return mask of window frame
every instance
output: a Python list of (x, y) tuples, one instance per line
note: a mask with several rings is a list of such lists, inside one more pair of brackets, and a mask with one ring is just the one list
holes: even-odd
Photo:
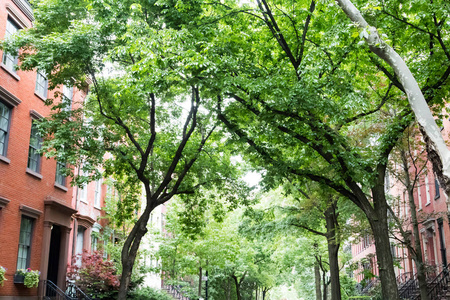
[[(18, 57), (19, 55), (14, 56), (11, 54), (4, 51), (3, 50), (2, 61), (1, 59), (2, 66), (4, 66), (6, 70), (13, 72), (15, 75), (17, 72), (15, 66), (19, 65), (18, 64)], [(7, 21), (5, 29), (4, 39), (6, 39), (18, 32), (18, 31), (22, 29), (22, 25), (21, 27), (18, 22), (14, 20), (13, 16), (8, 15), (7, 17)], [(8, 24), (10, 24), (17, 30), (11, 34), (8, 30)], [(6, 62), (11, 61), (12, 61), (12, 65), (11, 66)]]
[(100, 208), (101, 206), (101, 200), (102, 188), (102, 184), (103, 184), (101, 179), (95, 181), (94, 201), (94, 207), (96, 208)]
[[(65, 175), (61, 174), (61, 169), (67, 167), (67, 164), (59, 161), (60, 160), (56, 160), (56, 166), (55, 179), (55, 183), (64, 187), (66, 186), (67, 177)], [(59, 176), (61, 179), (61, 181), (58, 180)]]
[[(33, 132), (33, 127), (36, 126), (35, 120), (33, 120), (32, 123), (30, 134), (30, 138), (28, 156), (27, 169), (40, 174), (41, 166), (41, 156), (39, 153), (35, 153), (40, 150), (42, 146), (42, 138), (40, 135), (35, 137), (38, 141), (38, 147), (32, 144)], [(31, 151), (32, 149), (34, 153), (32, 154), (34, 158), (39, 157), (35, 160), (36, 162), (36, 167), (35, 169), (31, 168), (30, 161), (33, 158), (30, 155), (32, 151)]]
[[(42, 71), (38, 69), (36, 73), (36, 79), (35, 90), (35, 94), (39, 96), (44, 99), (47, 99), (48, 91), (48, 80), (46, 74)], [(39, 80), (40, 77), (44, 79), (42, 83), (41, 85), (41, 82)], [(38, 89), (38, 86), (43, 89), (42, 92)]]
[[(30, 267), (31, 254), (34, 229), (35, 225), (35, 219), (29, 216), (22, 214), (21, 217), (21, 221), (19, 233), (19, 239), (17, 256), (17, 260), (16, 265), (17, 269), (25, 269)], [(21, 240), (20, 238), (22, 234), (23, 228), (23, 221), (25, 220), (29, 220), (31, 225), (30, 224), (29, 241), (29, 245), (23, 245), (28, 248), (27, 249), (27, 253), (25, 265), (25, 268), (19, 268), (19, 261), (21, 258), (23, 263), (23, 257), (19, 258), (20, 251), (21, 247)]]
[[(13, 107), (10, 106), (2, 101), (0, 101), (0, 105), (4, 105), (9, 111), (8, 112), (8, 116), (7, 125), (6, 131), (4, 130), (0, 127), (0, 131), (2, 131), (6, 132), (4, 140), (2, 150), (0, 147), (0, 156), (7, 157), (7, 153), (9, 137), (11, 124), (12, 111)], [(0, 115), (0, 119), (4, 116)]]

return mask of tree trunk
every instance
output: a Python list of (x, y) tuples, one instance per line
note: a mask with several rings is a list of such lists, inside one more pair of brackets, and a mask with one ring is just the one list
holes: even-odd
[(240, 288), (240, 284), (236, 276), (235, 275), (231, 275), (232, 279), (233, 278), (235, 285), (236, 290), (237, 300), (241, 300)]
[(328, 255), (330, 266), (331, 295), (331, 300), (341, 300), (341, 284), (339, 278), (339, 266), (338, 253), (340, 244), (337, 239), (336, 234), (338, 223), (336, 209), (337, 211), (337, 203), (332, 199), (330, 204), (327, 208), (324, 213), (326, 223), (327, 231)]
[(231, 292), (230, 279), (231, 278), (227, 277), (227, 296), (226, 294), (227, 300), (230, 300), (231, 298)]
[(326, 275), (325, 271), (322, 271), (322, 279), (323, 283), (322, 281), (323, 287), (323, 300), (327, 300), (328, 291), (327, 290), (328, 284), (326, 279)]
[(200, 299), (202, 292), (202, 268), (200, 265), (199, 270), (199, 279), (198, 292), (198, 296)]
[(378, 266), (382, 289), (382, 300), (395, 300), (399, 299), (396, 278), (393, 266), (394, 266), (390, 245), (387, 217), (388, 210), (384, 188), (384, 176), (385, 172), (378, 170), (377, 184), (372, 189), (372, 193), (374, 206), (374, 210), (369, 216), (366, 212), (375, 240), (375, 244)]
[(321, 287), (321, 277), (319, 265), (317, 261), (316, 261), (314, 266), (315, 280), (316, 298), (316, 300), (322, 300)]
[(371, 51), (389, 64), (393, 69), (407, 96), (409, 102), (423, 133), (427, 133), (423, 136), (426, 141), (428, 155), (434, 153), (434, 157), (430, 157), (430, 161), (432, 161), (434, 170), (438, 175), (439, 180), (447, 195), (450, 196), (448, 192), (450, 189), (449, 183), (450, 173), (450, 153), (425, 99), (419, 86), (413, 75), (400, 55), (391, 47), (382, 40), (375, 27), (369, 25), (359, 11), (350, 0), (336, 0), (341, 8), (350, 19), (357, 24), (360, 29), (365, 30), (368, 34), (366, 41)]
[(262, 292), (262, 300), (265, 300), (266, 294), (268, 290), (269, 289), (264, 288)]
[[(408, 245), (414, 251), (410, 251), (416, 264), (417, 268), (417, 277), (419, 284), (419, 288), (420, 292), (421, 300), (429, 300), (428, 295), (426, 278), (421, 246), (420, 242), (420, 238), (418, 222), (416, 210), (416, 206), (414, 200), (414, 194), (413, 196), (414, 187), (411, 182), (409, 172), (410, 170), (405, 151), (402, 149), (400, 152), (403, 166), (403, 170), (405, 181), (405, 185), (407, 189), (411, 217), (411, 221), (413, 229), (414, 239), (414, 247), (412, 244), (410, 238), (406, 237)], [(418, 174), (414, 174), (415, 178), (417, 178)]]
[(154, 207), (150, 205), (151, 201), (147, 199), (147, 206), (143, 213), (133, 227), (125, 242), (121, 253), (122, 273), (120, 279), (120, 284), (118, 296), (117, 300), (126, 300), (128, 289), (130, 282), (132, 271), (135, 261), (141, 240), (147, 231), (147, 225), (149, 218), (150, 214)]

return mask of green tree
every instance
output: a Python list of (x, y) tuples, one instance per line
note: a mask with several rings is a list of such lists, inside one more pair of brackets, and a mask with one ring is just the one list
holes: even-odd
[[(266, 1), (262, 0), (253, 5), (228, 4), (223, 10), (222, 19), (228, 25), (222, 27), (228, 37), (222, 47), (228, 49), (247, 49), (224, 59), (231, 65), (225, 88), (217, 104), (221, 121), (234, 133), (237, 140), (247, 143), (251, 153), (246, 157), (256, 165), (267, 170), (267, 175), (297, 177), (322, 183), (349, 199), (365, 213), (374, 234), (384, 299), (397, 299), (397, 288), (389, 244), (387, 208), (384, 180), (389, 153), (414, 117), (403, 95), (404, 87), (373, 54), (367, 52), (362, 45), (357, 44), (359, 32), (352, 38), (353, 32), (343, 14), (333, 15), (329, 14), (330, 7), (321, 2), (298, 2), (294, 5), (280, 1)], [(449, 73), (444, 71), (417, 68), (425, 85), (430, 87), (425, 100), (437, 103), (447, 92), (446, 83)], [(395, 43), (402, 43), (407, 37), (399, 36)], [(416, 52), (428, 56), (427, 50), (421, 48)], [(446, 92), (437, 91), (436, 86), (442, 87)], [(396, 32), (402, 35), (407, 29)], [(392, 110), (394, 115), (385, 114)]]
[[(209, 99), (215, 95), (206, 85), (211, 70), (201, 55), (203, 43), (213, 31), (192, 25), (188, 31), (184, 25), (195, 21), (201, 11), (197, 1), (155, 3), (151, 1), (90, 1), (42, 0), (35, 3), (36, 26), (17, 35), (14, 43), (21, 48), (21, 68), (25, 70), (38, 69), (44, 70), (48, 76), (50, 90), (63, 84), (87, 90), (86, 83), (91, 81), (90, 94), (80, 109), (73, 111), (64, 110), (67, 101), (48, 100), (49, 104), (57, 104), (51, 118), (39, 123), (39, 127), (46, 137), (43, 148), (47, 156), (55, 156), (73, 166), (81, 166), (84, 175), (75, 179), (78, 184), (103, 176), (124, 179), (130, 190), (139, 191), (144, 190), (145, 202), (140, 215), (125, 239), (121, 253), (122, 272), (118, 299), (125, 299), (133, 267), (141, 240), (147, 231), (147, 224), (151, 211), (157, 206), (169, 200), (175, 195), (185, 195), (201, 197), (199, 186), (217, 186), (219, 193), (224, 193), (232, 201), (237, 200), (244, 186), (234, 184), (238, 173), (225, 150), (214, 112), (209, 110)], [(138, 193), (128, 193), (120, 202), (125, 211), (124, 218), (136, 209)], [(73, 171), (69, 169), (67, 173), (73, 176)]]

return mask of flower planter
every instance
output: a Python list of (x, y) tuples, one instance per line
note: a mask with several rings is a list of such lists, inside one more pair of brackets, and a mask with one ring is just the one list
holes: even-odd
[(19, 283), (23, 284), (24, 282), (24, 275), (19, 274), (15, 274), (14, 277), (14, 283)]

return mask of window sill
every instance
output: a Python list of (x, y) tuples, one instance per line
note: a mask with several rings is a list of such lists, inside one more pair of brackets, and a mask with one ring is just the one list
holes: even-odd
[(101, 211), (102, 210), (101, 207), (97, 206), (94, 206), (94, 208)]
[(85, 204), (88, 204), (87, 200), (80, 199), (80, 203), (81, 202)]
[(424, 205), (427, 206), (428, 206), (432, 203), (430, 202), (428, 202)]
[(64, 186), (59, 184), (60, 183), (55, 182), (54, 185), (55, 187), (65, 192), (69, 191), (68, 190), (68, 188)]
[(40, 180), (44, 177), (40, 174), (28, 168), (26, 169), (26, 173)]
[(440, 199), (440, 195), (436, 195), (434, 198), (434, 200), (436, 200)]
[(7, 158), (7, 157), (0, 155), (0, 161), (1, 161), (7, 164), (10, 164), (10, 159)]
[(41, 99), (42, 101), (46, 101), (47, 99), (47, 98), (42, 96), (39, 94), (35, 92), (34, 91), (34, 95)]
[(10, 75), (19, 82), (20, 78), (14, 71), (10, 69), (2, 62), (0, 65), (1, 68), (3, 69)]

